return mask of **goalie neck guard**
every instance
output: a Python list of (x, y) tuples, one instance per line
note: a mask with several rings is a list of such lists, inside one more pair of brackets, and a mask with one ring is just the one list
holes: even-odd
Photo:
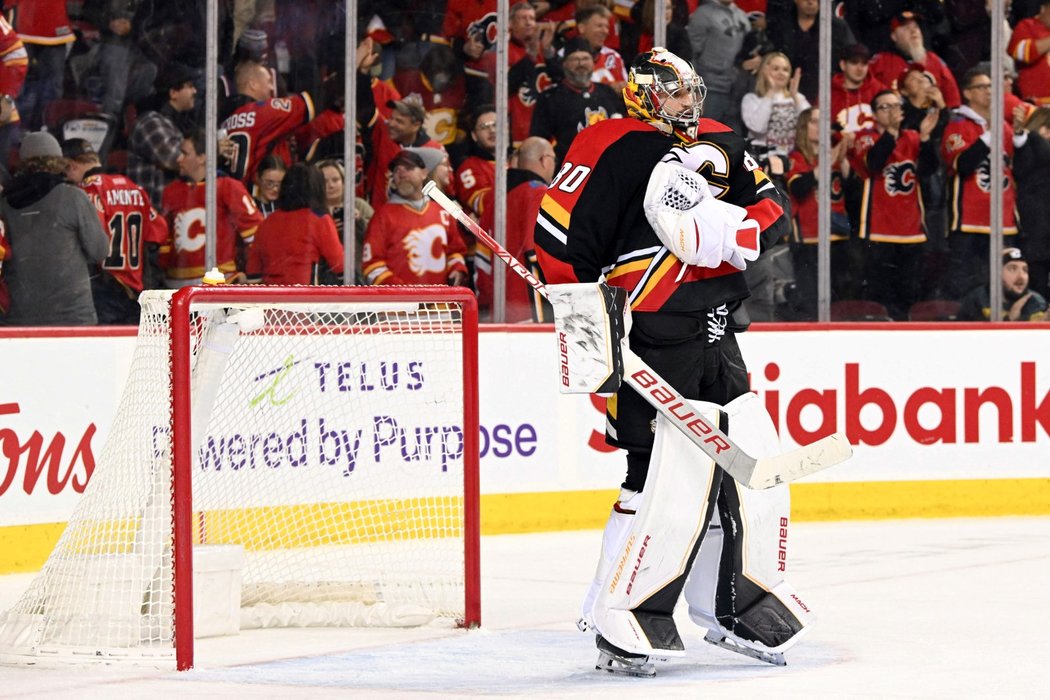
[(640, 54), (632, 63), (623, 95), (630, 116), (652, 124), (666, 133), (672, 133), (683, 142), (691, 142), (695, 140), (703, 102), (706, 95), (706, 87), (702, 79), (695, 71), (690, 63), (662, 47), (655, 47), (650, 51)]

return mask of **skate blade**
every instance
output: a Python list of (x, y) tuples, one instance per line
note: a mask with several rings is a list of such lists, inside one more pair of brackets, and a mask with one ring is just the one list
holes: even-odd
[(600, 670), (615, 674), (636, 677), (653, 677), (656, 673), (654, 665), (643, 658), (627, 660), (600, 650), (598, 660), (595, 666), (596, 670)]
[(706, 642), (748, 657), (756, 659), (775, 666), (786, 666), (786, 662), (783, 653), (767, 652), (756, 650), (738, 643), (719, 633), (712, 631), (708, 631), (704, 638)]

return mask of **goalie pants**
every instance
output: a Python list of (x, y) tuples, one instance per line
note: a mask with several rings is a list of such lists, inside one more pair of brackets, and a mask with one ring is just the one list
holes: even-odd
[[(634, 352), (685, 397), (723, 405), (750, 390), (747, 371), (734, 334), (721, 322), (722, 335), (710, 332), (709, 323), (719, 323), (718, 319), (662, 314), (636, 314), (630, 338), (630, 346)], [(623, 384), (609, 403), (607, 414), (607, 443), (627, 450), (627, 475), (622, 487), (634, 491), (642, 491), (648, 471), (654, 437), (656, 410), (630, 386)]]

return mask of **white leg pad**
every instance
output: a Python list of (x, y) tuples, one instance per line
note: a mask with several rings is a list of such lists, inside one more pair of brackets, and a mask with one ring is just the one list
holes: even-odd
[[(784, 579), (786, 568), (786, 548), (790, 511), (789, 486), (783, 485), (764, 490), (751, 490), (725, 480), (723, 488), (735, 488), (741, 507), (738, 536), (743, 538), (743, 575), (759, 587), (773, 594), (802, 625), (802, 629), (785, 642), (774, 647), (765, 646), (760, 640), (739, 639), (717, 622), (715, 604), (723, 539), (722, 529), (713, 527), (708, 531), (683, 592), (689, 607), (690, 618), (698, 625), (720, 633), (747, 646), (764, 651), (783, 651), (793, 645), (815, 620), (815, 616)], [(727, 404), (724, 409), (729, 416), (730, 433), (743, 450), (758, 457), (776, 454), (780, 449), (778, 436), (772, 422), (757, 396), (748, 393)]]
[[(685, 572), (689, 555), (704, 530), (708, 499), (715, 473), (715, 464), (662, 416), (658, 415), (654, 445), (643, 499), (595, 597), (590, 619), (605, 639), (627, 652), (650, 655), (655, 652), (660, 656), (678, 656), (685, 652), (661, 648), (654, 650), (631, 611)], [(717, 421), (718, 406), (703, 402), (692, 402), (709, 420)]]
[(640, 508), (644, 494), (626, 489), (621, 489), (620, 496), (609, 516), (603, 535), (601, 555), (596, 571), (583, 603), (581, 617), (588, 627), (594, 627), (593, 607), (599, 591), (614, 563), (616, 556), (621, 550), (629, 534), (630, 526), (635, 516), (634, 512)]

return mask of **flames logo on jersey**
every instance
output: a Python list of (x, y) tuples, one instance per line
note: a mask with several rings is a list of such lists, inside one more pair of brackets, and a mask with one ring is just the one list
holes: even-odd
[(445, 248), (446, 244), (446, 230), (437, 223), (423, 228), (410, 231), (404, 238), (402, 243), (410, 269), (416, 275), (421, 276), (429, 272), (443, 272), (446, 268)]
[(483, 45), (484, 50), (488, 50), (494, 47), (498, 36), (497, 16), (495, 12), (491, 12), (476, 20), (467, 26), (466, 35), (473, 38)]
[(887, 165), (883, 171), (884, 187), (887, 194), (891, 196), (906, 196), (911, 194), (915, 191), (917, 180), (915, 165), (912, 161), (901, 161)]
[(585, 128), (610, 118), (604, 107), (600, 107), (593, 109), (586, 106), (583, 118), (578, 124), (578, 131), (581, 131)]
[[(990, 157), (987, 157), (979, 166), (975, 173), (975, 181), (981, 191), (985, 193), (990, 193), (992, 188), (991, 181), (991, 170)], [(1004, 174), (1003, 185), (1003, 189), (1006, 190), (1010, 188), (1010, 178)]]

